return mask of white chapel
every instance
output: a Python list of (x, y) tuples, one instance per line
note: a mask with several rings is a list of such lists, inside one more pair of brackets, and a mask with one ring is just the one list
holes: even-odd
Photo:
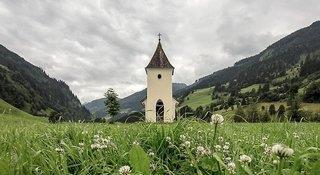
[(172, 91), (172, 77), (174, 73), (174, 68), (169, 61), (165, 53), (162, 48), (161, 41), (161, 34), (159, 34), (159, 39), (157, 47), (150, 62), (145, 68), (147, 76), (147, 98), (142, 102), (145, 107), (145, 116), (147, 122), (173, 122), (175, 118), (175, 106), (179, 103), (173, 98)]

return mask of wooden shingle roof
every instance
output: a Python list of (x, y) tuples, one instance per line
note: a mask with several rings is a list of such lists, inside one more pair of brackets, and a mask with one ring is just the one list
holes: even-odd
[(162, 46), (160, 40), (159, 41), (159, 42), (157, 46), (156, 50), (151, 60), (147, 66), (146, 65), (146, 69), (149, 68), (167, 68), (174, 69), (174, 68), (169, 61), (165, 53), (162, 48)]

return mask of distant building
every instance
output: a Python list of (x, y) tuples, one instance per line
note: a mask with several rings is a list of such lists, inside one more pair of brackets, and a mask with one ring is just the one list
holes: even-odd
[(147, 122), (173, 122), (175, 115), (175, 106), (179, 103), (172, 97), (172, 77), (174, 73), (174, 67), (170, 63), (162, 48), (160, 34), (159, 35), (159, 41), (155, 52), (149, 64), (145, 68), (147, 76), (147, 98), (143, 102), (145, 109), (145, 116)]

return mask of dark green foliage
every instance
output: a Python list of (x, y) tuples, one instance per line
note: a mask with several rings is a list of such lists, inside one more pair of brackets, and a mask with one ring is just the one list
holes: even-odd
[(69, 121), (86, 120), (90, 120), (90, 113), (83, 107), (78, 99), (70, 90), (67, 84), (62, 81), (51, 78), (40, 68), (29, 63), (19, 56), (0, 45), (0, 98), (6, 101), (16, 107), (34, 115), (49, 116), (50, 112), (48, 111), (56, 111), (60, 113), (64, 120)]
[(302, 111), (300, 110), (301, 106), (299, 99), (295, 98), (291, 98), (288, 102), (288, 117), (293, 121), (299, 121), (301, 120), (303, 116), (302, 115)]
[(111, 88), (105, 93), (105, 97), (106, 101), (105, 99), (106, 112), (112, 117), (116, 116), (119, 112), (120, 108), (120, 105), (118, 100), (118, 96), (112, 88)]
[(304, 101), (312, 103), (317, 103), (315, 102), (319, 103), (320, 101), (320, 81), (316, 82), (312, 82), (306, 89), (305, 93), (303, 97)]
[(266, 111), (264, 111), (261, 117), (261, 122), (270, 122), (271, 119), (269, 113)]
[(50, 123), (56, 123), (62, 120), (62, 117), (60, 113), (55, 111), (54, 111), (49, 115), (48, 119)]
[(199, 118), (203, 117), (204, 113), (203, 107), (202, 106), (198, 106), (200, 107), (197, 107), (194, 113), (195, 117)]
[(307, 55), (307, 56), (304, 63), (302, 65), (300, 71), (300, 76), (306, 76), (318, 71), (320, 71), (320, 56), (319, 56), (312, 58), (311, 59), (310, 55)]
[(236, 109), (235, 114), (233, 120), (234, 118), (234, 122), (245, 122), (246, 115), (242, 107), (240, 106)]
[(271, 104), (269, 108), (269, 114), (271, 115), (275, 115), (276, 113), (275, 105), (273, 104)]
[(284, 105), (280, 105), (278, 110), (277, 112), (277, 116), (281, 122), (282, 121), (283, 121), (285, 114), (285, 109)]
[(257, 122), (259, 122), (259, 117), (258, 108), (256, 103), (252, 103), (254, 104), (250, 104), (248, 107), (246, 113), (247, 111), (247, 121), (252, 123)]
[(180, 108), (179, 112), (179, 116), (183, 118), (186, 118), (191, 117), (195, 114), (194, 113), (191, 107), (190, 107), (186, 105), (187, 106), (182, 106), (184, 107)]

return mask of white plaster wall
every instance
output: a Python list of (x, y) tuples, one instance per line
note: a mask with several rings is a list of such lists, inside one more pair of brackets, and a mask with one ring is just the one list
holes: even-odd
[[(174, 120), (175, 116), (175, 101), (173, 100), (172, 93), (172, 73), (173, 69), (149, 68), (145, 71), (147, 71), (147, 99), (145, 102), (145, 109), (146, 121), (149, 122), (156, 122), (156, 102), (160, 99), (163, 101), (164, 105), (164, 122), (171, 122)], [(158, 74), (161, 74), (161, 79), (158, 79)]]

